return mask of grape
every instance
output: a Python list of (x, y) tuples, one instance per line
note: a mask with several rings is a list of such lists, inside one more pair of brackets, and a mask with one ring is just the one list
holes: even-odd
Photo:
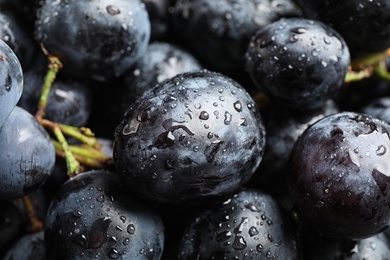
[(118, 0), (114, 3), (108, 0), (68, 1), (46, 0), (39, 11), (36, 23), (36, 38), (50, 54), (58, 56), (64, 66), (63, 71), (70, 75), (104, 81), (120, 75), (129, 68), (145, 53), (150, 37), (150, 23), (147, 12), (140, 0)]
[(138, 199), (130, 195), (121, 178), (115, 173), (102, 170), (84, 172), (72, 178), (61, 187), (49, 207), (45, 224), (45, 238), (48, 259), (55, 259), (59, 256), (64, 259), (161, 259), (164, 243), (164, 227), (160, 217), (146, 206)]
[[(77, 127), (83, 127), (87, 124), (91, 111), (92, 103), (91, 90), (87, 84), (87, 83), (76, 78), (66, 77), (59, 75), (53, 83), (51, 87), (48, 99), (50, 100), (45, 109), (45, 118), (54, 122)], [(23, 93), (18, 103), (18, 105), (33, 114), (37, 112), (38, 103), (41, 93), (41, 89), (43, 85), (45, 71), (40, 67), (34, 67), (33, 69), (27, 70), (24, 74), (24, 88)]]
[(44, 239), (44, 235), (43, 231), (25, 235), (13, 244), (10, 248), (5, 255), (3, 259), (6, 260), (12, 260), (16, 259), (23, 260), (23, 259), (28, 260), (41, 260), (46, 259), (46, 252)]
[(49, 135), (30, 113), (19, 107), (15, 107), (3, 126), (0, 132), (0, 147), (4, 147), (0, 156), (0, 177), (2, 180), (0, 183), (0, 199), (13, 199), (20, 198), (38, 189), (48, 178), (51, 174), (55, 163), (55, 153), (54, 146), (50, 139)]
[(231, 192), (247, 181), (252, 175), (259, 164), (262, 158), (265, 141), (265, 132), (260, 113), (249, 94), (236, 82), (219, 73), (204, 70), (184, 73), (162, 82), (146, 92), (128, 111), (117, 128), (115, 134), (113, 158), (118, 172), (124, 176), (128, 185), (133, 190), (152, 200), (174, 203), (189, 203), (210, 198), (215, 198)]
[(264, 27), (256, 32), (250, 42), (246, 54), (246, 68), (255, 84), (272, 97), (294, 108), (303, 109), (308, 109), (320, 107), (336, 93), (342, 87), (349, 64), (350, 58), (348, 47), (341, 36), (331, 28), (319, 22), (301, 18), (291, 18), (287, 19), (281, 19)]
[(173, 31), (178, 35), (175, 39), (191, 51), (207, 68), (224, 73), (231, 73), (237, 70), (243, 69), (245, 51), (252, 35), (260, 28), (283, 17), (300, 16), (300, 11), (292, 1), (288, 0), (279, 0), (275, 1), (267, 0), (227, 0), (217, 1), (201, 0), (195, 1), (179, 0), (175, 3), (173, 15)]
[(293, 259), (298, 259), (298, 251), (294, 228), (291, 221), (272, 197), (263, 192), (255, 190), (241, 190), (226, 200), (216, 205), (211, 209), (207, 209), (200, 212), (197, 215), (189, 224), (186, 229), (182, 238), (178, 259)]
[(310, 0), (296, 0), (295, 2), (300, 5), (305, 16), (314, 19), (322, 21), (331, 26), (341, 34), (346, 41), (354, 56), (356, 56), (370, 52), (378, 52), (390, 47), (390, 21), (388, 15), (390, 11), (390, 5), (389, 1), (385, 0), (366, 1), (358, 0), (339, 1), (337, 0), (324, 1)]
[(23, 88), (23, 74), (20, 62), (12, 50), (4, 41), (0, 40), (0, 104), (1, 108), (0, 113), (0, 129), (16, 105), (22, 94)]
[(381, 232), (389, 227), (390, 208), (388, 204), (390, 194), (389, 189), (390, 178), (388, 154), (390, 150), (390, 126), (385, 122), (364, 114), (353, 112), (341, 112), (324, 118), (318, 121), (306, 130), (295, 143), (290, 160), (291, 167), (288, 176), (291, 197), (304, 223), (312, 227), (324, 236), (340, 239), (360, 239), (369, 237)]

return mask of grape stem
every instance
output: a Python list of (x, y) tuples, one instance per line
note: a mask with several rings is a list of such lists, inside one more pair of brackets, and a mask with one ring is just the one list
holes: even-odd
[(39, 122), (44, 116), (46, 106), (48, 101), (48, 97), (50, 92), (51, 86), (55, 79), (58, 72), (62, 67), (62, 63), (60, 62), (58, 58), (50, 55), (48, 55), (48, 61), (49, 61), (47, 74), (46, 74), (43, 85), (41, 94), (38, 105), (38, 110), (35, 115), (35, 116)]
[(26, 196), (22, 197), (22, 202), (26, 210), (27, 217), (29, 221), (29, 226), (28, 224), (27, 230), (32, 233), (37, 232), (43, 229), (43, 225), (42, 221), (37, 218), (35, 210), (32, 202), (29, 196)]
[[(108, 165), (113, 159), (105, 155), (100, 152), (100, 146), (91, 129), (83, 127), (80, 128), (62, 124), (45, 119), (45, 110), (46, 106), (49, 101), (48, 99), (51, 87), (56, 78), (58, 71), (62, 68), (62, 64), (58, 58), (49, 54), (45, 48), (41, 46), (44, 53), (48, 59), (48, 68), (45, 76), (37, 111), (35, 117), (40, 124), (45, 128), (51, 130), (57, 140), (52, 140), (56, 151), (56, 155), (65, 158), (67, 166), (67, 173), (69, 177), (71, 177), (85, 170), (85, 166), (93, 168), (102, 168)], [(65, 136), (74, 138), (82, 143), (78, 146), (70, 146), (67, 141)]]
[(51, 130), (57, 139), (63, 151), (64, 155), (67, 165), (68, 172), (67, 173), (69, 177), (71, 177), (81, 172), (82, 168), (77, 160), (70, 150), (67, 142), (65, 137), (62, 132), (61, 129), (58, 124), (45, 119), (41, 119), (40, 122), (43, 127), (51, 129)]
[(390, 81), (390, 74), (387, 68), (385, 61), (386, 58), (390, 57), (390, 48), (382, 52), (362, 56), (353, 60), (350, 65), (349, 69), (345, 77), (344, 82), (349, 83), (347, 82), (357, 81), (361, 80), (365, 78), (368, 78), (374, 75), (383, 79)]

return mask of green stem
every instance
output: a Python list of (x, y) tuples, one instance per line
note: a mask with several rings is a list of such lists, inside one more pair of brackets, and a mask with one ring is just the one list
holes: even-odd
[(344, 82), (346, 83), (350, 82), (357, 81), (370, 77), (372, 74), (371, 69), (367, 69), (369, 68), (363, 70), (357, 71), (351, 71), (353, 70), (348, 71), (345, 77)]
[(42, 119), (40, 122), (42, 126), (50, 128), (58, 141), (63, 152), (67, 165), (68, 172), (68, 176), (71, 177), (77, 174), (82, 171), (82, 168), (71, 151), (65, 137), (62, 132), (59, 126), (55, 123), (48, 120)]
[[(103, 154), (99, 151), (87, 146), (83, 146), (69, 145), (69, 149), (78, 161), (82, 163), (82, 164), (91, 168), (102, 168), (112, 163), (112, 158), (107, 156)], [(57, 156), (58, 155), (62, 157), (66, 157), (62, 150), (61, 145), (59, 142), (53, 140), (53, 143), (56, 149)]]
[(78, 140), (83, 143), (87, 144), (89, 146), (97, 148), (100, 146), (97, 140), (92, 132), (89, 128), (80, 128), (72, 126), (60, 124), (58, 124), (59, 127), (64, 134), (70, 137), (72, 137)]
[(381, 61), (374, 69), (374, 71), (375, 75), (385, 80), (390, 81), (390, 74), (384, 61)]
[(35, 115), (39, 122), (44, 116), (44, 112), (47, 104), (48, 98), (52, 84), (54, 81), (58, 72), (62, 67), (60, 60), (56, 57), (49, 55), (48, 56), (48, 68), (44, 81), (40, 98), (38, 104), (38, 109)]

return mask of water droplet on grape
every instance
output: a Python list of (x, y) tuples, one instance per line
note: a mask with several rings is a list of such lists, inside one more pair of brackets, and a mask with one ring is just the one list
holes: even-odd
[(120, 14), (120, 10), (116, 7), (112, 5), (108, 5), (106, 8), (107, 12), (111, 15), (115, 15)]
[(127, 232), (132, 235), (135, 233), (135, 226), (133, 224), (129, 224), (127, 228)]
[(108, 253), (108, 256), (112, 259), (117, 259), (121, 256), (120, 255), (117, 249), (113, 248), (111, 248)]
[(233, 105), (235, 109), (237, 112), (241, 112), (242, 110), (242, 105), (240, 101), (236, 101)]
[(199, 119), (204, 120), (208, 120), (209, 119), (209, 115), (206, 111), (202, 111), (199, 116)]

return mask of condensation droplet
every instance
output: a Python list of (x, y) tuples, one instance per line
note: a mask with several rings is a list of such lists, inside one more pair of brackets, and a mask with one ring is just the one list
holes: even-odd
[(208, 120), (209, 119), (209, 115), (206, 111), (202, 111), (199, 116), (199, 119), (204, 120)]
[(133, 224), (129, 224), (127, 228), (127, 232), (132, 235), (133, 234), (135, 233), (135, 226)]
[(240, 101), (236, 101), (233, 105), (235, 109), (237, 112), (241, 112), (242, 110), (242, 105)]
[(111, 15), (115, 15), (120, 14), (120, 10), (116, 7), (112, 5), (108, 5), (106, 8), (107, 12)]

